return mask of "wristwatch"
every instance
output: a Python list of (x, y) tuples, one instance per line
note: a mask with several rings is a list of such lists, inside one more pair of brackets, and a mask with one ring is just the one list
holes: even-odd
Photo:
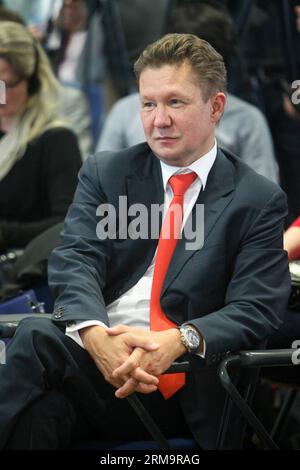
[(199, 333), (196, 329), (196, 328), (191, 325), (187, 324), (184, 324), (179, 327), (180, 334), (180, 338), (182, 343), (186, 348), (188, 352), (194, 354), (198, 352), (202, 341), (201, 335)]

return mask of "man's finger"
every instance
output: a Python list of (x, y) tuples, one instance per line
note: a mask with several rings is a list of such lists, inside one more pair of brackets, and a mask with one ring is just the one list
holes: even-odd
[(129, 378), (121, 387), (116, 390), (115, 395), (118, 398), (124, 398), (129, 395), (136, 391), (137, 386), (138, 384), (135, 379), (131, 378)]
[(109, 328), (106, 329), (106, 333), (110, 336), (116, 336), (123, 333), (130, 331), (130, 328), (126, 325), (121, 324), (113, 327)]
[(153, 351), (159, 349), (159, 344), (151, 340), (140, 333), (141, 332), (134, 331), (134, 329), (122, 324), (106, 329), (106, 333), (110, 336), (117, 336), (126, 333), (125, 340), (127, 345), (133, 348), (139, 347), (147, 351)]
[(154, 351), (158, 349), (159, 349), (160, 345), (157, 343), (146, 338), (142, 337), (138, 334), (133, 332), (129, 332), (126, 336), (125, 340), (127, 345), (131, 347), (137, 348), (141, 348), (146, 351)]
[(117, 368), (113, 371), (112, 376), (115, 378), (119, 378), (123, 376), (130, 375), (132, 371), (138, 367), (139, 367), (141, 358), (143, 353), (143, 350), (136, 348), (122, 365)]
[[(138, 367), (133, 370), (132, 370), (130, 374), (132, 378), (136, 380), (138, 382), (142, 382), (146, 384), (150, 384), (157, 385), (159, 381), (159, 379), (155, 376), (150, 374), (139, 367)], [(121, 368), (117, 368), (113, 373), (113, 378), (117, 380), (124, 376), (124, 374), (123, 375), (122, 371), (117, 370)], [(128, 374), (126, 371), (125, 373)]]
[(149, 384), (156, 385), (158, 384), (159, 380), (155, 375), (152, 375), (147, 372), (140, 367), (138, 367), (132, 371), (131, 376), (132, 377), (139, 382), (141, 382), (145, 384)]
[(157, 390), (157, 386), (139, 383), (134, 379), (130, 378), (124, 385), (117, 390), (116, 389), (115, 396), (118, 398), (125, 398), (125, 397), (130, 395), (136, 391), (140, 393), (148, 394), (153, 392)]
[(140, 348), (136, 348), (124, 363), (113, 371), (112, 376), (114, 379), (118, 379), (122, 378), (127, 375), (131, 375), (134, 378), (140, 381), (147, 383), (152, 383), (157, 384), (157, 378), (144, 370), (140, 367), (140, 363), (141, 359), (145, 352)]

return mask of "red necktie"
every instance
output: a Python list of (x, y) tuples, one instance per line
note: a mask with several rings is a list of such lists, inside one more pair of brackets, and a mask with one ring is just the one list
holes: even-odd
[[(178, 240), (180, 238), (183, 219), (183, 211), (184, 193), (197, 177), (196, 173), (192, 172), (190, 173), (173, 176), (168, 180), (174, 195), (164, 220), (162, 227), (158, 244), (155, 262), (152, 286), (150, 302), (150, 329), (154, 331), (160, 331), (172, 328), (176, 325), (166, 317), (160, 305), (160, 296), (166, 273)], [(185, 373), (179, 373), (175, 374), (166, 374), (159, 377), (159, 388), (165, 399), (169, 398), (185, 384)]]

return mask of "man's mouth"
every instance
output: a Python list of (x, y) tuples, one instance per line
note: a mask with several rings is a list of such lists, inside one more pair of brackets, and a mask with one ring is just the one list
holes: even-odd
[(170, 140), (169, 141), (178, 139), (178, 137), (170, 136), (157, 136), (159, 137), (154, 137), (155, 140), (162, 141), (166, 141)]

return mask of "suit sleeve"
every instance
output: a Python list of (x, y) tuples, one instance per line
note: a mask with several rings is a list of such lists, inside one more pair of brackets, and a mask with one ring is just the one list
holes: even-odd
[(105, 284), (107, 264), (110, 257), (110, 243), (108, 239), (102, 241), (97, 237), (96, 230), (97, 223), (96, 218), (96, 212), (98, 205), (105, 202), (105, 196), (101, 190), (97, 170), (97, 166), (93, 156), (86, 160), (79, 174), (79, 182), (73, 201), (66, 218), (62, 234), (63, 244), (52, 252), (49, 262), (49, 284), (56, 299), (54, 320), (63, 322), (93, 320), (99, 320), (108, 325), (108, 320), (102, 292)]
[(219, 310), (189, 322), (195, 325), (202, 334), (206, 342), (206, 359), (208, 365), (218, 362), (228, 353), (257, 346), (280, 327), (287, 304), (290, 291), (290, 280), (286, 253), (282, 248), (283, 220), (286, 213), (286, 203), (285, 196), (281, 190), (276, 191), (255, 219), (241, 243), (235, 260), (233, 272), (226, 291), (225, 306)]

